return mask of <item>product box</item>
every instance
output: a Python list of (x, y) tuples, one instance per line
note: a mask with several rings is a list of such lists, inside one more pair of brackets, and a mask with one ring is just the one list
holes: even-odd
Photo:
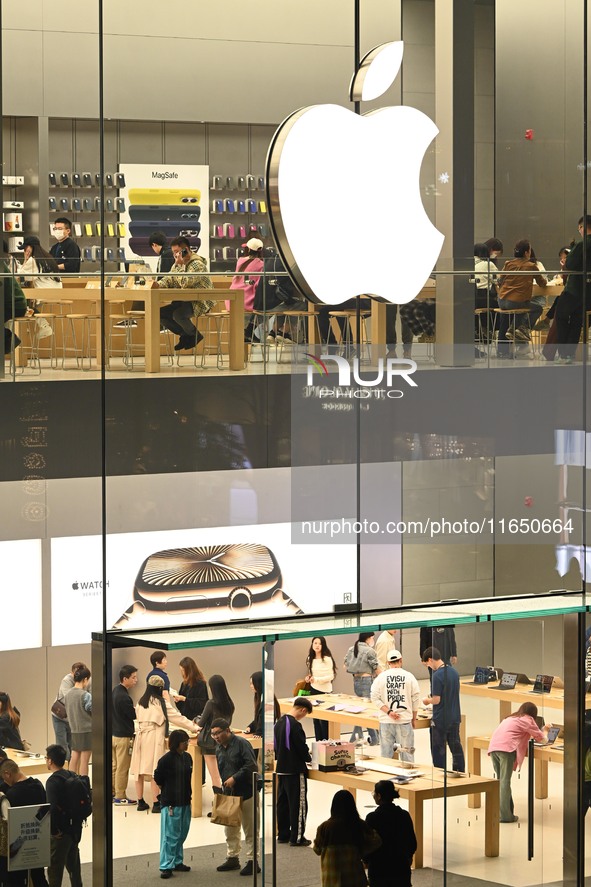
[(328, 740), (312, 742), (312, 768), (325, 772), (337, 771), (355, 763), (355, 744), (350, 742), (345, 742)]

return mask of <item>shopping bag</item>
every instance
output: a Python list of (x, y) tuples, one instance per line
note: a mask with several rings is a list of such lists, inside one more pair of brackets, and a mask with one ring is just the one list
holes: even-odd
[(215, 793), (213, 801), (213, 808), (211, 820), (212, 823), (227, 826), (234, 826), (239, 827), (242, 822), (242, 797)]

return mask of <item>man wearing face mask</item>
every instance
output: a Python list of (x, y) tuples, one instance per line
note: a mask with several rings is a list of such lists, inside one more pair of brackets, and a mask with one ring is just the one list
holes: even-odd
[[(174, 259), (174, 264), (169, 273), (153, 285), (160, 288), (197, 289), (213, 289), (211, 278), (203, 273), (207, 271), (207, 264), (204, 258), (192, 252), (188, 239), (182, 235), (171, 241), (170, 245)], [(185, 301), (176, 300), (161, 308), (160, 313), (161, 324), (179, 336), (179, 342), (174, 346), (176, 351), (193, 349), (204, 338), (191, 321), (191, 316), (199, 316), (210, 311), (215, 302), (207, 300)]]
[(79, 247), (71, 237), (71, 230), (72, 224), (70, 220), (64, 217), (56, 219), (52, 227), (52, 232), (57, 241), (50, 249), (50, 253), (55, 259), (59, 270), (68, 273), (80, 273), (81, 252)]

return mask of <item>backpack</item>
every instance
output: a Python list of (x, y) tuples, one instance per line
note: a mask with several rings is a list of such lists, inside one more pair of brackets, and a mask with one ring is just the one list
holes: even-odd
[(75, 831), (81, 827), (92, 813), (92, 801), (90, 784), (88, 776), (79, 776), (68, 771), (60, 771), (65, 774), (64, 779), (66, 805), (66, 809), (63, 811), (66, 818), (69, 819), (69, 823)]

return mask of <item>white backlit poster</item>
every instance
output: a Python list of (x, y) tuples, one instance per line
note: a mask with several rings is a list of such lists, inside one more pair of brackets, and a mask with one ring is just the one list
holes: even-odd
[(2, 651), (40, 648), (42, 644), (42, 619), (41, 540), (15, 540), (0, 542), (0, 571), (4, 593), (2, 597), (2, 623), (5, 628), (2, 633)]
[(42, 804), (19, 807), (9, 807), (8, 812), (8, 871), (17, 871), (48, 866), (50, 862), (50, 804)]
[[(335, 603), (352, 602), (356, 583), (356, 546), (291, 545), (291, 523), (256, 525), (162, 531), (109, 535), (107, 539), (107, 615), (109, 626), (130, 630), (242, 619), (279, 618), (296, 614), (331, 611)], [(52, 539), (52, 645), (89, 643), (92, 631), (100, 630), (102, 623), (102, 594), (101, 541), (99, 535)]]

